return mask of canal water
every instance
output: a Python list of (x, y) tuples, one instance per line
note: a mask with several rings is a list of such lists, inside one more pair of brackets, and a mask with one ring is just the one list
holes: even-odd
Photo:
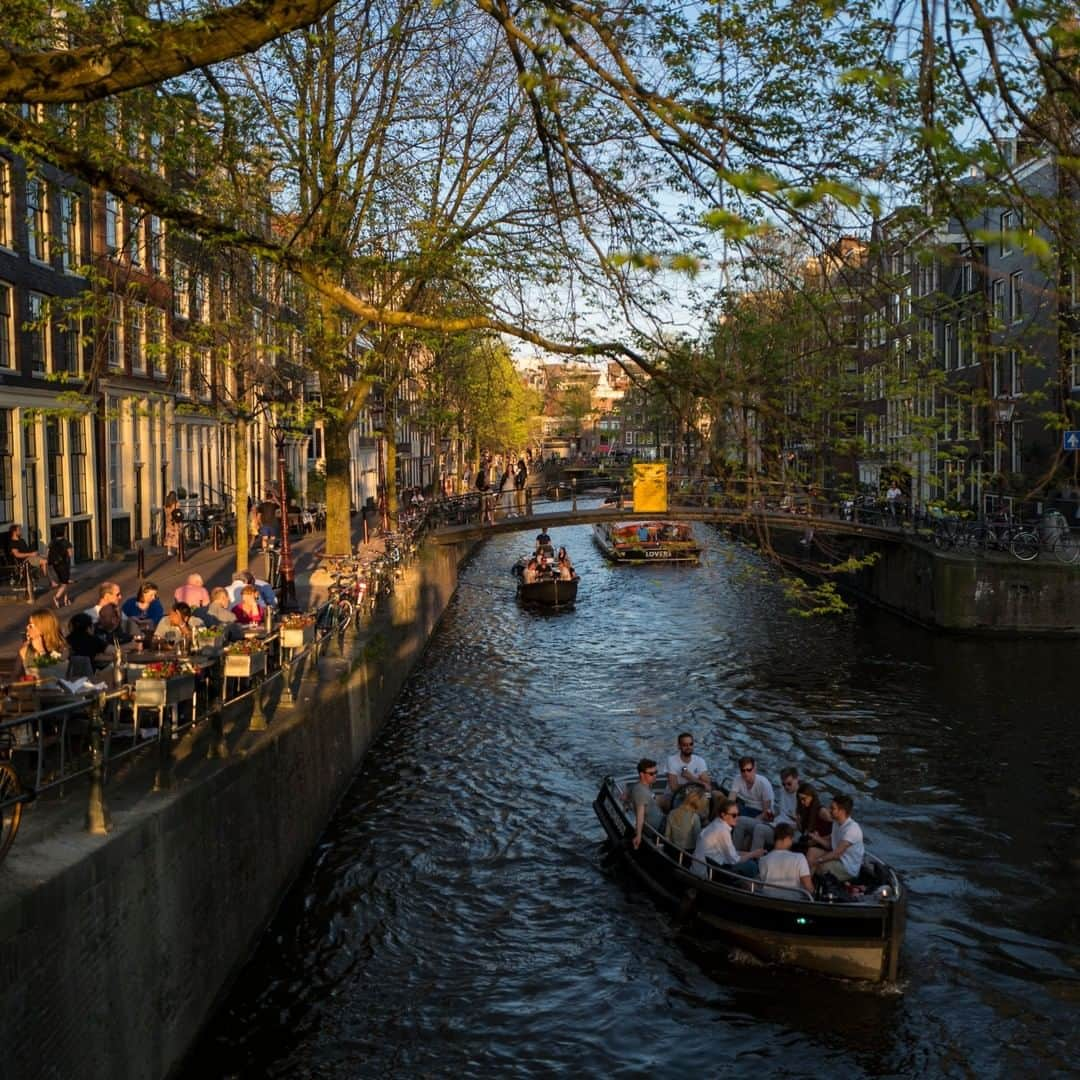
[[(767, 567), (699, 524), (709, 551), (702, 567), (606, 567), (583, 526), (553, 531), (554, 542), (567, 545), (583, 576), (575, 611), (533, 614), (515, 604), (508, 568), (528, 537), (502, 537), (487, 543), (465, 569), (460, 590), (427, 655), (278, 917), (185, 1065), (185, 1077), (452, 1077), (693, 1075), (1050, 1076), (1073, 1072), (1077, 1052), (1080, 762), (1075, 643), (965, 641), (931, 634), (871, 609), (828, 621), (793, 616)], [(911, 896), (902, 980), (872, 989), (758, 964), (746, 955), (697, 940), (635, 883), (606, 849), (590, 804), (602, 775), (629, 773), (639, 756), (665, 757), (682, 728), (691, 729), (712, 773), (729, 779), (741, 754), (752, 753), (771, 778), (788, 763), (828, 792), (850, 792), (872, 849), (901, 870)]]

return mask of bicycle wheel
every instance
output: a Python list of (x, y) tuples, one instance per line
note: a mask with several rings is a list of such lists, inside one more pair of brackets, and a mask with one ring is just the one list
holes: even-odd
[(22, 793), (22, 788), (14, 768), (8, 762), (0, 762), (0, 863), (15, 839), (20, 824), (23, 805), (21, 801), (15, 801), (7, 805), (3, 805), (9, 800), (16, 800)]
[(957, 546), (970, 551), (987, 549), (990, 537), (989, 530), (983, 525), (975, 524), (967, 527), (962, 531), (960, 540)]
[(1028, 530), (1019, 530), (1011, 537), (1009, 548), (1011, 554), (1022, 561), (1033, 561), (1039, 553), (1039, 541), (1036, 534)]
[(1080, 537), (1065, 531), (1054, 540), (1052, 550), (1056, 558), (1062, 563), (1071, 564), (1077, 561), (1080, 556)]
[(186, 522), (183, 527), (183, 534), (185, 545), (193, 547), (202, 543), (203, 537), (202, 529), (197, 522)]
[(337, 618), (337, 634), (344, 635), (351, 623), (354, 617), (355, 611), (353, 603), (347, 599), (342, 599), (337, 602), (336, 606), (338, 611)]

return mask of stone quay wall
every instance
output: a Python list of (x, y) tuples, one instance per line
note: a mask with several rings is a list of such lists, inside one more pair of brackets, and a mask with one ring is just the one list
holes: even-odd
[[(1006, 554), (972, 555), (940, 551), (924, 543), (905, 540), (887, 544), (847, 540), (840, 554), (861, 556), (877, 551), (880, 557), (872, 566), (834, 578), (840, 588), (930, 628), (972, 634), (1032, 636), (1080, 636), (1080, 565), (1063, 565), (1045, 553), (1028, 563)], [(778, 552), (803, 560), (814, 560), (816, 547), (804, 545), (805, 527), (773, 530), (770, 540)], [(835, 541), (829, 544), (833, 560), (839, 546)], [(745, 537), (753, 542), (755, 536), (748, 532)]]
[[(175, 1070), (272, 918), (286, 890), (299, 874), (456, 590), (459, 566), (471, 547), (429, 547), (410, 568), (385, 607), (340, 657), (335, 645), (322, 660), (319, 680), (302, 681), (295, 706), (268, 708), (269, 730), (250, 734), (243, 719), (230, 733), (230, 755), (222, 761), (206, 760), (206, 743), (177, 744), (176, 785), (169, 793), (150, 792), (153, 761), (138, 761), (129, 776), (105, 787), (114, 825), (106, 837), (90, 837), (73, 821), (20, 850), (21, 835), (0, 870), (0, 1035), (5, 1077), (68, 1080), (154, 1080)], [(70, 799), (85, 806), (85, 781), (74, 782)], [(47, 808), (30, 807), (29, 818)]]

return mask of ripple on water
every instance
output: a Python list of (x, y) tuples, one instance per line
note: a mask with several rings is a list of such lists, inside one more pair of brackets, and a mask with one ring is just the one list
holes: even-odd
[[(1051, 846), (1075, 844), (1078, 800), (1067, 798), (1080, 737), (1056, 692), (1072, 669), (1071, 646), (943, 640), (871, 611), (813, 624), (789, 615), (780, 591), (748, 568), (755, 557), (740, 548), (728, 559), (718, 537), (699, 525), (711, 552), (702, 568), (606, 568), (582, 528), (557, 530), (583, 573), (579, 605), (553, 616), (524, 612), (512, 602), (506, 568), (522, 545), (518, 537), (491, 541), (468, 566), (454, 604), (300, 881), (189, 1062), (185, 1075), (324, 1077), (597, 1075), (639, 1078), (646, 1070), (763, 1072), (876, 1076), (1063, 1074), (1074, 1063), (1077, 980), (1076, 869)], [(714, 775), (731, 776), (738, 756), (750, 751), (770, 777), (789, 762), (824, 791), (851, 791), (872, 848), (905, 871), (911, 902), (902, 986), (857, 986), (778, 969), (687, 932), (611, 859), (589, 806), (601, 775), (628, 772), (640, 755), (663, 759), (682, 726), (690, 727)]]

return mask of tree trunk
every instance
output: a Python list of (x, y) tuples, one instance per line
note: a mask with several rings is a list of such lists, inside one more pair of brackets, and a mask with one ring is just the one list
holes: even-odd
[(386, 500), (386, 509), (391, 529), (395, 529), (398, 516), (398, 496), (396, 480), (397, 436), (397, 415), (393, 407), (394, 397), (387, 392), (384, 429), (385, 455), (384, 496)]
[(248, 570), (250, 542), (250, 514), (248, 506), (248, 450), (249, 426), (246, 419), (238, 418), (235, 423), (234, 440), (233, 439), (235, 475), (234, 510), (236, 517), (236, 571)]
[(326, 555), (348, 555), (351, 551), (351, 491), (349, 433), (352, 426), (351, 421), (326, 414), (323, 421), (326, 462)]

